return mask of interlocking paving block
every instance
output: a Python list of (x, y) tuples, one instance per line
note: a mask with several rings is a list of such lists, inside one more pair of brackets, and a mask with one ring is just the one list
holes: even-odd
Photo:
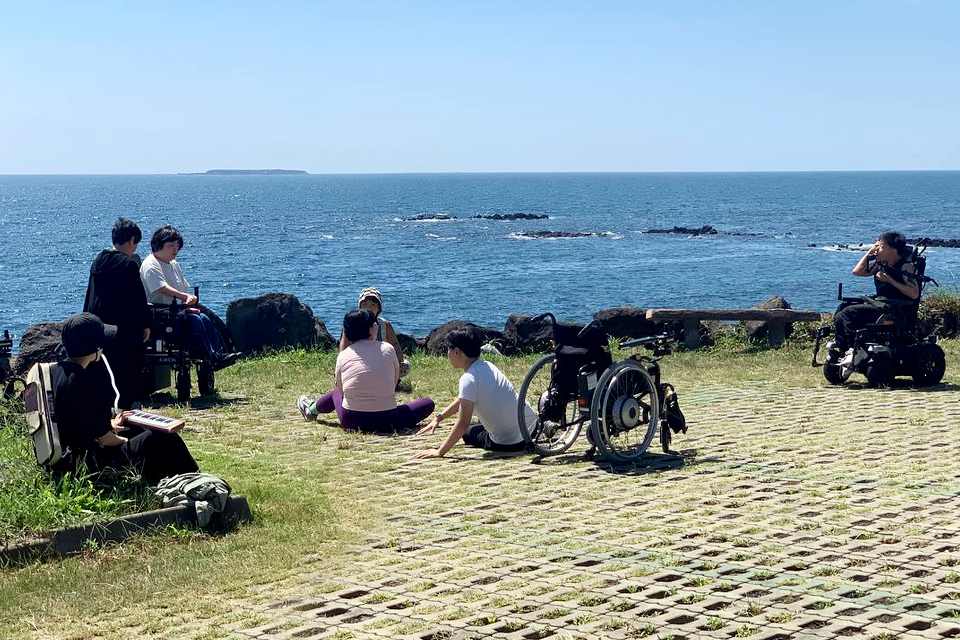
[[(411, 461), (424, 442), (401, 437), (349, 436), (321, 423), (322, 439), (305, 433), (298, 415), (271, 424), (271, 431), (296, 443), (276, 456), (280, 469), (326, 465), (338, 491), (375, 516), (375, 525), (331, 563), (317, 550), (306, 550), (299, 571), (275, 583), (253, 586), (230, 606), (251, 616), (223, 626), (233, 636), (245, 638), (402, 638), (410, 640), (488, 638), (732, 638), (795, 640), (806, 638), (960, 638), (960, 436), (960, 408), (955, 391), (875, 390), (847, 387), (779, 390), (761, 383), (754, 386), (695, 388), (682, 392), (690, 431), (673, 439), (683, 455), (679, 460), (653, 455), (637, 465), (618, 467), (584, 460), (585, 439), (559, 457), (495, 456), (457, 446), (449, 461)], [(185, 638), (194, 632), (176, 627)]]

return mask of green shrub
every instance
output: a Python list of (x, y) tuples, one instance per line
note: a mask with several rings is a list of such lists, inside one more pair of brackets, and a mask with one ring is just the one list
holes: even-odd
[(921, 300), (918, 318), (920, 327), (926, 332), (935, 333), (938, 337), (949, 338), (960, 336), (960, 290), (944, 288), (934, 288), (931, 292)]

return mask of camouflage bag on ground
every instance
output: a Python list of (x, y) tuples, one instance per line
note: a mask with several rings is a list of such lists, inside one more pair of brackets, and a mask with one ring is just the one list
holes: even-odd
[(223, 513), (229, 499), (231, 488), (224, 480), (211, 474), (193, 472), (168, 477), (161, 480), (154, 495), (162, 500), (162, 507), (168, 507), (182, 505), (193, 505), (196, 511), (198, 526), (206, 527), (215, 513)]

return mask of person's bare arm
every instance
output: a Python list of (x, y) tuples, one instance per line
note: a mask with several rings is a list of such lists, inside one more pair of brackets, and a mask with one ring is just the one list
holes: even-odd
[(875, 262), (871, 265), (871, 257), (875, 257), (876, 252), (879, 250), (879, 243), (874, 243), (869, 249), (860, 259), (852, 271), (852, 275), (856, 276), (865, 277), (873, 275), (876, 271), (876, 267)]
[(451, 432), (440, 447), (436, 449), (426, 449), (417, 454), (414, 458), (423, 459), (442, 457), (461, 439), (466, 432), (470, 424), (473, 415), (474, 403), (475, 402), (463, 399), (459, 399), (459, 409), (457, 422)]
[(164, 295), (169, 296), (177, 300), (181, 300), (186, 305), (192, 305), (198, 302), (197, 296), (177, 290), (166, 284), (160, 286), (157, 290)]
[(441, 411), (425, 426), (418, 431), (415, 435), (424, 435), (434, 433), (439, 426), (440, 422), (458, 411), (460, 404), (460, 399), (457, 398)]
[(386, 341), (393, 346), (397, 356), (398, 362), (402, 363), (404, 358), (401, 346), (392, 325), (389, 321), (383, 320), (384, 326), (384, 337)]
[(901, 271), (906, 282), (900, 282), (887, 273), (882, 271), (876, 274), (877, 279), (882, 282), (891, 284), (909, 298), (914, 300), (918, 298), (920, 293), (919, 287), (915, 279), (911, 274), (915, 273), (915, 269), (912, 264), (907, 263)]

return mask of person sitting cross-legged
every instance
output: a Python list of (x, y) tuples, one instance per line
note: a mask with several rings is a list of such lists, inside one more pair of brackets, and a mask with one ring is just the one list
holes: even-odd
[(378, 325), (374, 313), (363, 308), (346, 313), (343, 323), (343, 334), (347, 345), (337, 356), (335, 372), (335, 388), (315, 401), (304, 395), (298, 399), (297, 406), (306, 421), (314, 420), (322, 413), (336, 412), (343, 428), (375, 433), (391, 433), (413, 427), (433, 412), (436, 404), (429, 398), (420, 398), (398, 406), (394, 392), (399, 375), (399, 363), (394, 348), (388, 343), (377, 340)]
[[(458, 397), (442, 411), (438, 412), (432, 421), (416, 434), (433, 434), (445, 418), (457, 414), (457, 420), (454, 428), (438, 448), (422, 450), (415, 458), (430, 458), (443, 457), (461, 438), (465, 444), (493, 451), (516, 452), (526, 450), (526, 445), (519, 428), (518, 411), (518, 395), (509, 379), (494, 365), (480, 358), (481, 350), (481, 340), (479, 334), (471, 327), (451, 331), (447, 339), (449, 361), (452, 366), (463, 371), (459, 381)], [(535, 419), (535, 413), (528, 404), (527, 408), (531, 424)], [(470, 424), (475, 414), (480, 424)]]

